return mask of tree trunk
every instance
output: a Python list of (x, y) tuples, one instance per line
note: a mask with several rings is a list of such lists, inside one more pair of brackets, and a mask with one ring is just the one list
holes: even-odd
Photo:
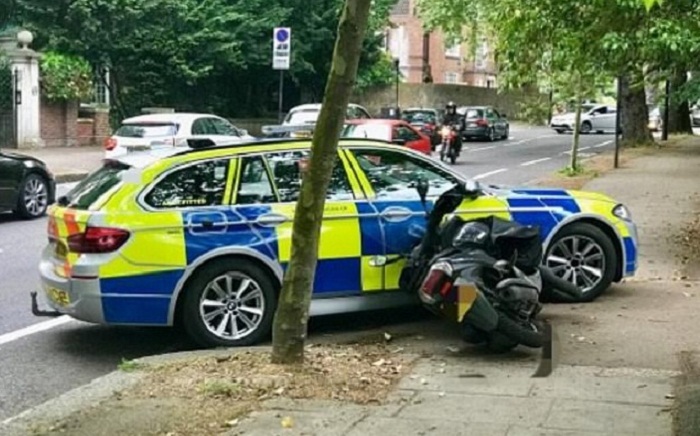
[(625, 75), (621, 77), (621, 108), (620, 121), (622, 133), (621, 138), (622, 144), (626, 146), (638, 146), (653, 143), (653, 139), (648, 127), (648, 108), (646, 104), (646, 98), (644, 86), (639, 84), (633, 83), (629, 75)]
[(339, 23), (332, 64), (320, 113), (314, 132), (309, 170), (302, 180), (301, 191), (296, 207), (292, 233), (291, 257), (285, 277), (273, 326), (273, 339), (272, 362), (280, 364), (302, 363), (312, 289), (317, 261), (320, 231), (324, 209), (326, 192), (337, 157), (337, 146), (347, 107), (357, 73), (362, 44), (367, 25), (372, 0), (346, 0)]
[(669, 117), (668, 134), (693, 134), (690, 118), (690, 108), (687, 100), (680, 100), (674, 95), (687, 81), (687, 73), (684, 68), (679, 68), (674, 73), (671, 79), (671, 100), (669, 106)]
[(582, 113), (582, 97), (579, 91), (576, 98), (576, 110), (572, 144), (570, 165), (570, 169), (572, 173), (576, 173), (578, 169), (578, 154), (580, 139), (581, 111)]

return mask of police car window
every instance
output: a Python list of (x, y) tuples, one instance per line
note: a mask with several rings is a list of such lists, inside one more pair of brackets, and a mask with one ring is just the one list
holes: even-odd
[(220, 159), (200, 163), (175, 170), (168, 174), (149, 191), (145, 198), (145, 203), (154, 208), (203, 207), (221, 205), (223, 202), (229, 168), (229, 159)]
[[(271, 153), (267, 155), (267, 161), (272, 171), (280, 202), (292, 202), (297, 201), (300, 191), (302, 177), (307, 167), (310, 156), (310, 154), (307, 150), (289, 152)], [(353, 200), (354, 196), (346, 173), (341, 161), (336, 159), (336, 164), (333, 170), (326, 198), (331, 201), (344, 201)]]
[(246, 157), (242, 159), (242, 165), (239, 177), (238, 190), (236, 200), (236, 204), (248, 204), (271, 203), (277, 202), (277, 198), (274, 192), (268, 171), (261, 156), (253, 156), (251, 157)]
[(454, 186), (458, 180), (447, 172), (424, 160), (395, 151), (358, 149), (353, 151), (357, 161), (367, 177), (378, 199), (384, 198), (394, 200), (420, 200), (415, 184), (422, 179), (429, 183), (428, 197), (435, 197)]

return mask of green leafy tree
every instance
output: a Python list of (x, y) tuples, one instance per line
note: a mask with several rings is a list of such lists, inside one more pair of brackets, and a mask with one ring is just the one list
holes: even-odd
[(54, 52), (47, 52), (42, 55), (40, 63), (41, 81), (41, 85), (43, 96), (51, 101), (81, 101), (89, 98), (92, 94), (93, 85), (92, 78), (92, 69), (89, 63), (83, 58), (76, 56), (69, 56)]
[(363, 39), (369, 19), (372, 0), (346, 0), (339, 22), (334, 51), (321, 111), (313, 136), (311, 157), (308, 171), (302, 181), (300, 194), (296, 207), (292, 232), (291, 258), (284, 280), (273, 327), (273, 340), (272, 363), (297, 364), (303, 362), (310, 303), (317, 261), (320, 231), (324, 210), (326, 194), (337, 158), (337, 146), (347, 107), (357, 73), (361, 52)]

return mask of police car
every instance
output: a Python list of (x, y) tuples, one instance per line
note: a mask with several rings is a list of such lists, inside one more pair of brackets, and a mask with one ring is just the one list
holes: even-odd
[[(269, 335), (283, 274), (290, 258), (292, 220), (310, 150), (310, 140), (277, 140), (264, 143), (198, 148), (187, 151), (127, 155), (105, 163), (49, 209), (48, 242), (40, 263), (41, 285), (54, 314), (66, 314), (87, 322), (121, 325), (169, 326), (180, 323), (201, 346), (236, 346), (257, 343)], [(429, 181), (428, 204), (464, 176), (418, 152), (379, 141), (342, 139), (327, 195), (311, 309), (311, 316), (390, 307), (414, 302), (414, 296), (396, 291), (403, 262), (398, 260), (418, 243), (425, 227), (425, 211), (414, 185), (418, 178)], [(494, 215), (541, 227), (547, 263), (554, 272), (584, 289), (584, 300), (593, 300), (613, 282), (633, 274), (637, 266), (636, 230), (626, 207), (601, 194), (553, 189), (515, 189), (481, 185), (479, 198), (465, 200), (457, 212), (466, 219)]]

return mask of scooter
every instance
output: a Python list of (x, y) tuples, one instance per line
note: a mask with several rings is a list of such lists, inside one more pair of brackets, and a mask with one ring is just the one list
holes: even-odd
[[(542, 248), (537, 228), (518, 224), (492, 216), (467, 222), (455, 215), (445, 221), (446, 216), (453, 213), (463, 200), (480, 196), (478, 184), (470, 182), (470, 186), (459, 184), (441, 195), (428, 215), (428, 224), (421, 242), (410, 254), (401, 275), (400, 284), (402, 289), (416, 293), (425, 307), (442, 317), (458, 324), (462, 339), (469, 343), (485, 344), (494, 351), (505, 352), (519, 345), (537, 348), (542, 347), (546, 340), (544, 324), (536, 318), (541, 309), (540, 296), (545, 287), (551, 292), (560, 292), (575, 297), (580, 291), (568, 282), (558, 278), (542, 264)], [(428, 189), (426, 184), (418, 183), (419, 193), (424, 202)]]

